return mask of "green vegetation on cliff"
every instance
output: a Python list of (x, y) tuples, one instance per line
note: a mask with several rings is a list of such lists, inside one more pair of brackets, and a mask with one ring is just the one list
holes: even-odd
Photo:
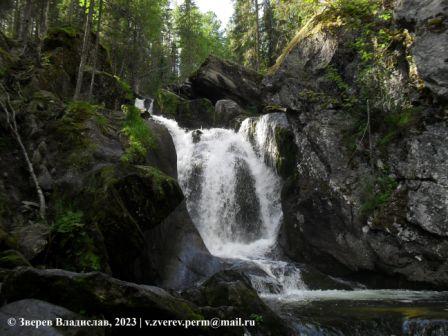
[(139, 109), (131, 105), (126, 105), (122, 107), (125, 114), (125, 120), (123, 126), (122, 131), (128, 138), (128, 146), (122, 158), (122, 162), (137, 163), (143, 161), (150, 150), (156, 146), (155, 141), (147, 123), (143, 120)]

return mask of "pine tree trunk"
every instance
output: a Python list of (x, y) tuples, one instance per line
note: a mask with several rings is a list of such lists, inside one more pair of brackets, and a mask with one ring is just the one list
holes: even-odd
[(50, 8), (50, 0), (42, 0), (42, 15), (40, 25), (40, 38), (42, 41), (45, 37), (47, 33), (48, 29), (49, 12)]
[(96, 38), (94, 56), (93, 62), (91, 79), (88, 98), (90, 102), (91, 98), (92, 99), (94, 83), (95, 82), (95, 78), (97, 63), (99, 47), (100, 36), (101, 24), (103, 4), (103, 0), (100, 0), (97, 27)]
[(42, 6), (41, 9), (40, 22), (36, 22), (37, 28), (36, 32), (37, 32), (38, 37), (37, 35), (38, 42), (37, 47), (37, 62), (39, 63), (41, 59), (41, 52), (43, 44), (43, 42), (47, 33), (48, 27), (48, 21), (50, 5), (50, 0), (40, 0)]
[(137, 69), (137, 65), (139, 60), (137, 48), (137, 38), (138, 34), (137, 29), (138, 28), (134, 27), (133, 34), (133, 43), (132, 41), (133, 47), (132, 46), (133, 54), (133, 59), (131, 62), (131, 85), (134, 92), (137, 92), (138, 88)]
[(17, 38), (19, 33), (21, 16), (20, 5), (20, 0), (15, 0), (14, 13), (13, 18), (13, 22), (11, 30), (11, 35), (14, 37), (12, 38)]
[(94, 0), (91, 0), (86, 20), (84, 35), (82, 48), (80, 62), (78, 70), (78, 74), (74, 96), (73, 100), (79, 100), (81, 92), (85, 66), (87, 59), (88, 53), (88, 49), (90, 33), (90, 27), (94, 9)]
[(260, 67), (260, 32), (259, 13), (259, 7), (258, 0), (254, 0), (255, 8), (256, 29), (256, 50), (255, 54), (256, 60), (256, 70), (259, 71)]
[(23, 42), (25, 46), (26, 45), (28, 41), (29, 33), (30, 35), (31, 18), (32, 14), (33, 2), (32, 0), (26, 0), (24, 7), (23, 14), (21, 17), (18, 36), (19, 40)]

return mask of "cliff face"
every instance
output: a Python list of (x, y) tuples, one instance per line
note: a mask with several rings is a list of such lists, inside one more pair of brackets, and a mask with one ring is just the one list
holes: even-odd
[(439, 288), (448, 288), (448, 142), (446, 97), (448, 64), (445, 59), (447, 54), (447, 5), (445, 1), (403, 1), (398, 2), (393, 10), (387, 10), (358, 13), (353, 9), (334, 9), (321, 13), (302, 29), (263, 82), (265, 105), (286, 107), (297, 147), (296, 169), (291, 171), (283, 192), (284, 221), (282, 243), (286, 253), (294, 260), (309, 262), (325, 272), (349, 275), (368, 281), (373, 285), (401, 286), (428, 285)]
[[(0, 156), (0, 229), (1, 267), (10, 268), (19, 265), (37, 265), (80, 272), (102, 271), (124, 280), (173, 286), (187, 285), (216, 270), (217, 264), (207, 251), (186, 210), (183, 193), (177, 182), (176, 153), (170, 134), (165, 128), (151, 120), (145, 120), (134, 106), (134, 96), (125, 83), (112, 75), (106, 51), (100, 47), (98, 73), (92, 102), (70, 101), (73, 93), (81, 45), (81, 34), (66, 28), (51, 31), (44, 44), (42, 62), (37, 65), (32, 54), (19, 56), (20, 46), (4, 37), (0, 55), (3, 71), (1, 75)], [(37, 193), (25, 158), (27, 154), (46, 203), (46, 213), (44, 218), (40, 215)], [(15, 113), (18, 132), (25, 149), (19, 146), (17, 137), (11, 130), (11, 116)], [(87, 79), (84, 88), (88, 87), (90, 76), (86, 74)], [(194, 266), (201, 260), (205, 267)]]

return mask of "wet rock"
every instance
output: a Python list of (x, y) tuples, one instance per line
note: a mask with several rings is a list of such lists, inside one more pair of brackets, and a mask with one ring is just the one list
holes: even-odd
[(31, 326), (27, 327), (23, 326), (9, 326), (7, 322), (9, 318), (23, 318), (26, 320), (50, 320), (54, 322), (56, 318), (60, 318), (64, 320), (82, 320), (86, 318), (67, 309), (44, 301), (33, 299), (25, 299), (10, 303), (0, 308), (0, 334), (7, 336), (19, 335), (36, 336), (80, 336), (88, 334), (95, 336), (105, 335), (105, 330), (102, 328), (80, 327), (74, 328), (50, 326), (41, 326), (38, 328)]
[(286, 179), (295, 168), (297, 149), (294, 140), (294, 134), (285, 113), (281, 112), (269, 113), (259, 117), (252, 117), (244, 121), (240, 130), (251, 143), (256, 151), (264, 160), (267, 165), (275, 169), (280, 176)]
[(210, 254), (205, 246), (203, 241), (189, 215), (184, 201), (158, 226), (153, 230), (146, 233), (145, 237), (147, 244), (146, 252), (151, 261), (151, 267), (157, 271), (156, 283), (166, 288), (179, 289), (185, 289), (209, 277), (223, 268), (224, 264), (220, 258), (215, 257)]
[[(182, 299), (174, 297), (161, 288), (135, 284), (118, 280), (101, 273), (76, 273), (59, 270), (39, 270), (31, 268), (21, 268), (10, 274), (6, 279), (2, 288), (2, 294), (9, 303), (19, 300), (30, 298), (46, 301), (55, 305), (59, 305), (74, 311), (84, 311), (87, 316), (104, 316), (112, 321), (116, 317), (127, 317), (153, 319), (197, 319), (203, 317), (200, 311), (192, 304)], [(198, 334), (192, 328), (187, 334)], [(123, 331), (118, 328), (115, 332), (119, 334)]]
[(247, 277), (238, 271), (227, 270), (216, 274), (199, 287), (193, 288), (183, 293), (183, 296), (201, 306), (208, 306), (212, 309), (201, 309), (206, 316), (222, 316), (222, 318), (232, 318), (229, 316), (238, 316), (245, 319), (258, 319), (255, 327), (251, 327), (247, 328), (251, 335), (293, 335), (295, 334), (258, 296)]
[(195, 143), (195, 144), (199, 142), (200, 142), (201, 138), (201, 135), (204, 133), (200, 130), (197, 130), (193, 131), (192, 135), (193, 143)]
[(416, 335), (421, 336), (438, 336), (444, 335), (448, 333), (448, 321), (442, 319), (436, 320), (438, 319), (420, 319), (414, 318), (416, 319), (411, 319), (403, 323), (403, 335), (406, 336)]
[(209, 128), (213, 126), (214, 118), (214, 108), (211, 102), (206, 98), (200, 98), (189, 100), (183, 98), (168, 90), (161, 89), (157, 94), (154, 103), (154, 113), (162, 115), (168, 118), (175, 119), (181, 127), (192, 129), (206, 127), (204, 128)]
[(83, 208), (85, 209), (87, 216), (95, 218), (98, 227), (103, 237), (106, 250), (108, 251), (109, 262), (113, 274), (121, 279), (137, 281), (144, 281), (153, 278), (155, 270), (150, 268), (150, 262), (144, 252), (146, 244), (144, 236), (145, 232), (153, 229), (163, 221), (183, 200), (182, 191), (175, 180), (150, 166), (129, 167), (123, 166), (106, 166), (89, 176), (86, 184), (92, 192), (84, 192), (77, 197), (84, 198)]
[[(346, 150), (341, 136), (347, 128), (347, 120), (343, 112), (315, 112), (311, 113), (302, 112), (299, 120), (292, 122), (298, 151), (296, 177), (288, 180), (283, 190), (282, 197), (284, 223), (281, 235), (281, 242), (287, 254), (295, 260), (309, 263), (326, 273), (341, 275), (358, 274), (371, 285), (380, 284), (387, 287), (423, 286), (427, 285), (446, 289), (448, 278), (446, 258), (448, 253), (446, 237), (447, 228), (446, 201), (446, 144), (442, 142), (446, 131), (445, 125), (431, 126), (420, 135), (414, 135), (391, 147), (385, 162), (401, 183), (393, 190), (387, 204), (373, 212), (369, 223), (361, 210), (366, 201), (362, 191), (368, 183), (369, 169), (366, 163), (358, 162), (355, 168), (346, 168), (351, 156)], [(372, 273), (383, 276), (386, 280), (369, 282)]]
[(214, 103), (223, 99), (229, 99), (239, 103), (242, 107), (250, 109), (257, 109), (261, 104), (261, 95), (259, 86), (262, 79), (261, 75), (255, 72), (228, 61), (222, 60), (214, 56), (209, 56), (205, 62), (201, 66), (190, 78), (191, 85), (194, 96), (207, 98)]
[(235, 162), (236, 175), (235, 186), (235, 194), (237, 207), (235, 210), (235, 217), (231, 224), (232, 241), (242, 241), (251, 242), (261, 238), (263, 231), (263, 224), (261, 214), (260, 200), (258, 199), (255, 187), (255, 180), (251, 173), (248, 164), (244, 161), (240, 159)]
[(235, 119), (245, 114), (244, 110), (235, 102), (231, 100), (218, 100), (215, 105), (215, 117), (214, 126), (216, 127), (233, 128), (235, 125)]

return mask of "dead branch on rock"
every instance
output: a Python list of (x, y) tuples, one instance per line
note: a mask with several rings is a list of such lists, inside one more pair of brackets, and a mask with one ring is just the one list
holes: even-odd
[(16, 114), (15, 110), (12, 106), (9, 94), (3, 85), (0, 84), (0, 86), (5, 95), (6, 99), (0, 98), (0, 104), (6, 116), (6, 120), (7, 124), (10, 129), (13, 136), (18, 143), (25, 160), (27, 167), (39, 198), (39, 213), (41, 218), (45, 221), (46, 215), (46, 204), (45, 197), (42, 190), (40, 186), (32, 163), (29, 157), (28, 153), (20, 135), (17, 124), (16, 119)]

